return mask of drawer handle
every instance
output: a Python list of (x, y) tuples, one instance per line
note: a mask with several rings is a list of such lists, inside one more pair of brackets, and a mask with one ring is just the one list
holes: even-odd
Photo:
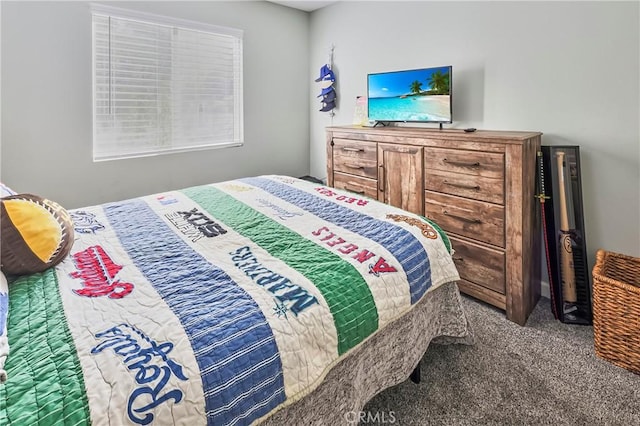
[(348, 168), (355, 169), (364, 169), (364, 166), (357, 165), (353, 164), (345, 163), (344, 166)]
[(364, 152), (364, 149), (362, 148), (343, 147), (342, 147), (343, 152), (344, 151), (357, 152)]
[(384, 192), (384, 172), (385, 174), (384, 166), (382, 163), (379, 167), (379, 173), (378, 180), (379, 182), (378, 189), (380, 192)]
[(457, 257), (455, 256), (451, 258), (455, 261), (464, 262), (464, 258), (462, 257)]
[(478, 191), (480, 190), (480, 186), (478, 185), (470, 185), (457, 183), (446, 181), (448, 180), (444, 180), (443, 183), (451, 186), (466, 189), (470, 189)]
[(364, 195), (365, 193), (365, 191), (363, 190), (358, 190), (351, 188), (347, 186), (345, 186), (344, 189), (351, 192), (361, 195)]
[(479, 219), (473, 218), (469, 218), (452, 214), (445, 210), (444, 209), (443, 214), (452, 218), (465, 222), (475, 224), (479, 224), (483, 222)]
[(459, 162), (455, 161), (451, 161), (444, 157), (443, 162), (445, 163), (457, 166), (474, 168), (478, 168), (480, 167), (480, 163), (479, 162), (471, 163)]

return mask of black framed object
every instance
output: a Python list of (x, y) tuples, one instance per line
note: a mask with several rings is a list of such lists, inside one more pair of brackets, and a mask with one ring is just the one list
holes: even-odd
[(541, 147), (542, 155), (542, 163), (538, 172), (542, 174), (545, 192), (538, 195), (546, 197), (541, 205), (544, 210), (544, 225), (552, 307), (555, 317), (564, 323), (588, 325), (592, 324), (592, 287), (588, 267), (584, 218), (579, 146), (568, 145), (564, 146), (543, 146)]

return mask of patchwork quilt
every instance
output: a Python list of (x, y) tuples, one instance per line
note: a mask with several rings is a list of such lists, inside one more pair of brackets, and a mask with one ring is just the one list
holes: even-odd
[(354, 194), (283, 176), (260, 176), (201, 186), (71, 211), (76, 237), (71, 253), (58, 267), (10, 281), (8, 333), (11, 351), (6, 363), (8, 381), (0, 387), (0, 424), (30, 425), (75, 424), (189, 424), (241, 425), (258, 422), (277, 410), (306, 396), (320, 384), (330, 369), (373, 334), (407, 312), (433, 288), (460, 279), (451, 259), (448, 240), (435, 224), (421, 217)]

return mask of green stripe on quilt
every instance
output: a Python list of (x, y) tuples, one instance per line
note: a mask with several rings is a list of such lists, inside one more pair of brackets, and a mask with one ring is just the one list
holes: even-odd
[(53, 268), (44, 272), (21, 278), (10, 284), (10, 302), (8, 328), (10, 351), (5, 366), (9, 379), (4, 385), (0, 385), (0, 424), (5, 425), (85, 425), (89, 424), (89, 410), (82, 372), (76, 351), (67, 324), (58, 288), (57, 278)]
[(423, 216), (420, 216), (421, 218), (422, 219), (428, 223), (435, 229), (442, 239), (449, 254), (450, 252), (451, 254), (451, 243), (447, 235), (441, 227), (435, 222)]
[(321, 247), (271, 219), (247, 205), (211, 186), (186, 189), (182, 191), (206, 210), (211, 215), (230, 226), (237, 232), (246, 237), (309, 279), (320, 291), (327, 303), (334, 320), (338, 337), (338, 353), (343, 354), (363, 340), (378, 328), (378, 316), (376, 307), (368, 285), (356, 269), (337, 255)]

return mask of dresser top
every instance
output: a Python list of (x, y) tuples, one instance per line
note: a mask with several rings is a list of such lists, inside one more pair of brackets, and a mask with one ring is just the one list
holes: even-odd
[(371, 135), (409, 137), (429, 138), (440, 139), (467, 139), (476, 141), (480, 140), (500, 142), (518, 142), (541, 136), (542, 132), (526, 131), (507, 131), (485, 130), (478, 130), (468, 133), (461, 129), (446, 129), (415, 127), (394, 126), (380, 127), (371, 127), (352, 125), (347, 126), (330, 126), (325, 129), (331, 132), (364, 133)]

